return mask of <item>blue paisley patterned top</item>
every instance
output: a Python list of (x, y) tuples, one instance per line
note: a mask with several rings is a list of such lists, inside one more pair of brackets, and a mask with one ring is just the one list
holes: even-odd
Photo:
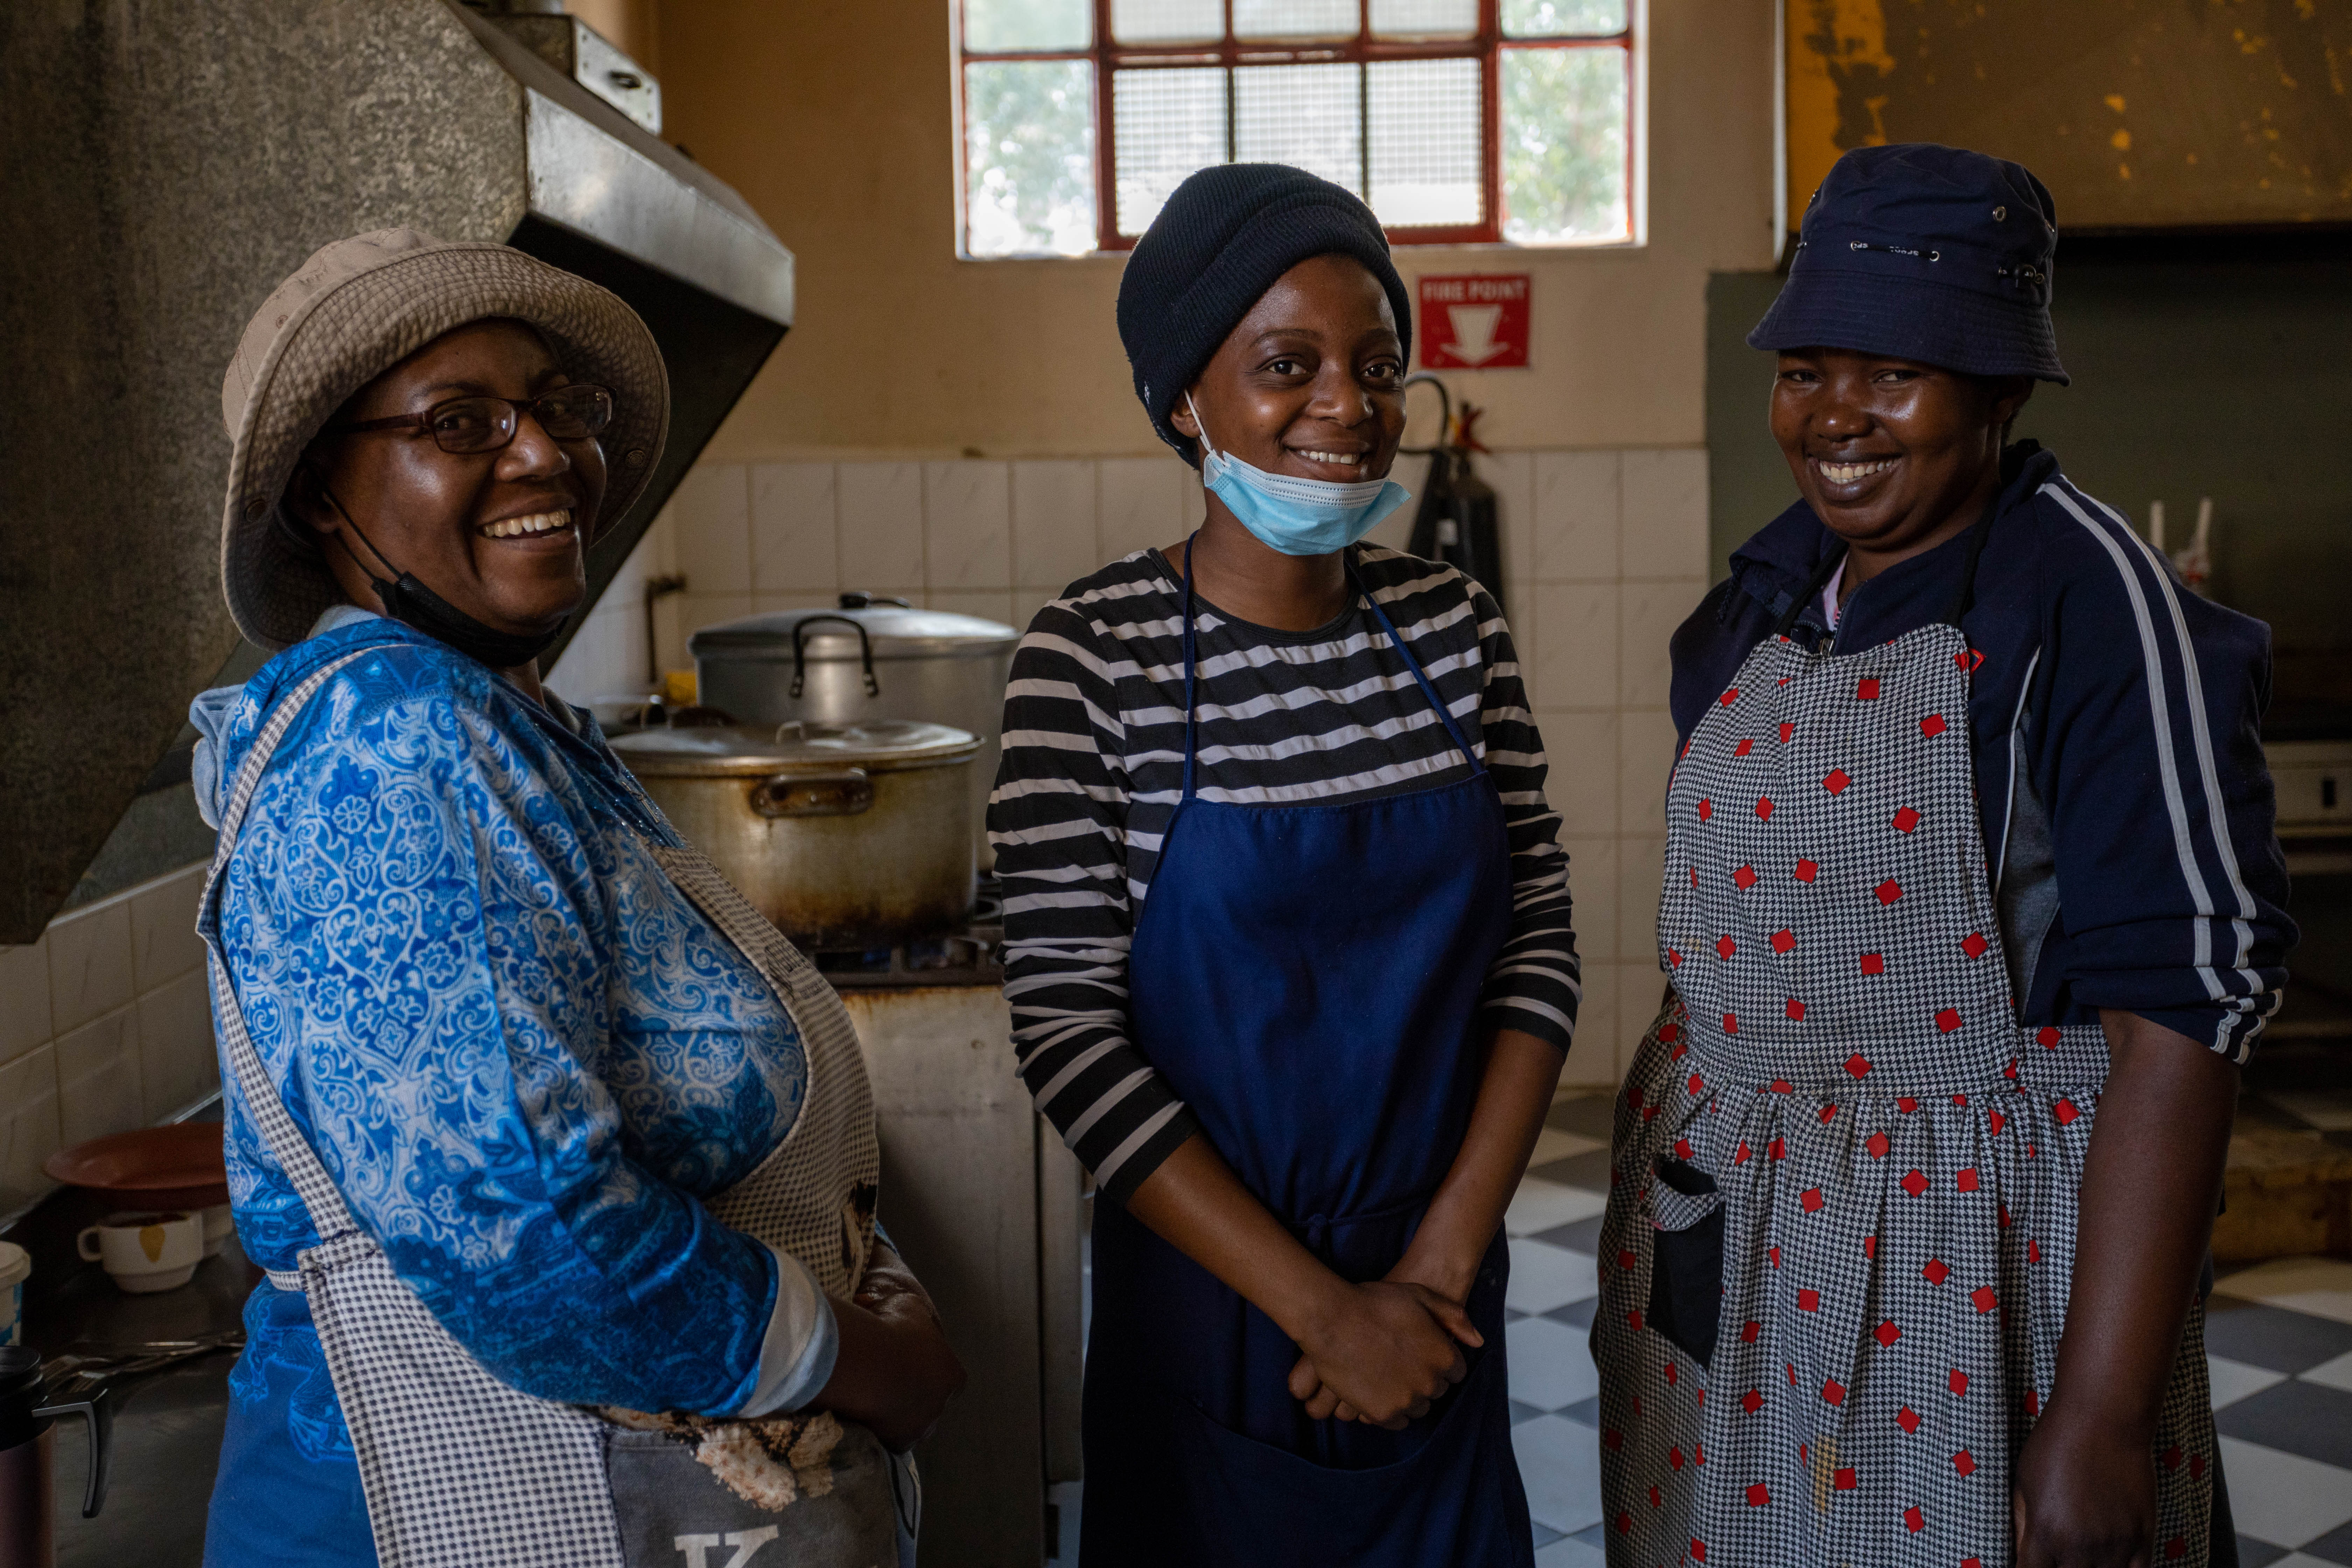
[[(257, 1052), (352, 1210), (443, 1325), (492, 1372), (520, 1389), (557, 1400), (713, 1414), (756, 1413), (805, 1404), (830, 1375), (837, 1338), (831, 1313), (798, 1266), (713, 1220), (698, 1201), (742, 1178), (782, 1142), (800, 1111), (808, 1070), (799, 1035), (754, 968), (671, 884), (640, 842), (680, 843), (580, 710), (570, 725), (478, 664), (396, 622), (342, 608), (243, 687), (199, 698), (194, 715), (211, 743), (199, 767), (199, 795), (216, 807), (276, 700), (312, 671), (349, 651), (373, 649), (325, 685), (280, 742), (247, 815), (222, 890), (222, 944)], [(305, 1461), (352, 1466), (350, 1445), (303, 1298), (261, 1284), (247, 1311), (251, 1341), (232, 1381), (233, 1404), (283, 1409), (284, 1437)], [(241, 1242), (256, 1263), (288, 1271), (317, 1236), (226, 1072), (227, 1163)]]

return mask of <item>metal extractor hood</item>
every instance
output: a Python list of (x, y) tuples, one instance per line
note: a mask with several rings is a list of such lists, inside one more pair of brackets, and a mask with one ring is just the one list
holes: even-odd
[(324, 242), (373, 228), (406, 224), (449, 238), (505, 241), (612, 288), (646, 317), (666, 354), (674, 396), (670, 442), (646, 493), (590, 553), (591, 596), (602, 591), (793, 320), (793, 258), (736, 193), (496, 23), (450, 0), (212, 0), (205, 5), (54, 0), (0, 6), (0, 57), (9, 60), (10, 91), (0, 95), (0, 208), (10, 216), (0, 243), (0, 346), (13, 372), (0, 386), (0, 943), (35, 941), (180, 731), (187, 703), (240, 646), (218, 592), (218, 527), (228, 447), (218, 414), (221, 375), (247, 320), (273, 286)]

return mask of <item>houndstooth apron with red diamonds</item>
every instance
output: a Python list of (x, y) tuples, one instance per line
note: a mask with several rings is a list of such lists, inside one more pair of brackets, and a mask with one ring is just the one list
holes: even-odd
[[(1691, 735), (1673, 776), (1658, 942), (1673, 986), (1620, 1092), (1592, 1343), (1601, 1375), (1602, 1479), (1612, 1568), (1797, 1564), (1998, 1568), (2011, 1562), (2011, 1464), (2050, 1394), (2075, 1252), (2076, 1198), (2108, 1054), (2098, 1026), (2022, 1028), (2018, 1023), (1976, 811), (1968, 721), (1970, 677), (1981, 660), (1955, 625), (1937, 623), (1865, 651), (1829, 658), (1777, 633), (1760, 642)], [(2206, 1563), (2213, 1435), (2199, 1310), (2192, 1307), (2156, 1436), (2158, 1562)], [(1720, 1313), (1706, 1365), (1663, 1331), (1711, 1304), (1654, 1296), (1683, 1245), (1720, 1215)]]

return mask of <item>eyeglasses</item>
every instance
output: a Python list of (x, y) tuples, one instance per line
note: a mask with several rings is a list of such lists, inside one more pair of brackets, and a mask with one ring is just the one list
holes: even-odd
[(502, 450), (515, 438), (522, 414), (529, 413), (549, 437), (559, 441), (587, 439), (603, 432), (610, 424), (614, 410), (613, 394), (606, 387), (585, 384), (566, 385), (524, 403), (483, 395), (444, 401), (421, 413), (350, 423), (322, 429), (324, 435), (403, 430), (431, 435), (442, 450), (461, 456)]

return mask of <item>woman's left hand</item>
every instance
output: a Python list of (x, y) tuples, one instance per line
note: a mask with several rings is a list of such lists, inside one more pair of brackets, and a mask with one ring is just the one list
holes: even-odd
[(2150, 1441), (2116, 1423), (2068, 1420), (2063, 1405), (2054, 1400), (2047, 1416), (2035, 1426), (2020, 1455), (2013, 1483), (2012, 1513), (2016, 1568), (2144, 1568), (2151, 1562), (2157, 1522), (2156, 1480)]
[[(1496, 1031), (1463, 1144), (1402, 1258), (1384, 1277), (1386, 1281), (1421, 1288), (1463, 1311), (1476, 1274), (1525, 1172), (1552, 1101), (1565, 1058), (1559, 1047), (1525, 1031), (1506, 1027)], [(1303, 1355), (1288, 1380), (1291, 1390), (1311, 1389), (1303, 1398), (1310, 1417), (1361, 1420), (1362, 1416), (1332, 1391)]]
[(2236, 1065), (2198, 1041), (2137, 1015), (2109, 1009), (2101, 1013), (2112, 1059), (2084, 1161), (2065, 1324), (2042, 1418), (2018, 1455), (2012, 1480), (2016, 1568), (2122, 1568), (2152, 1561), (2158, 1521), (2156, 1436), (2216, 1209), (2238, 1089)]
[(931, 1298), (894, 1250), (877, 1240), (851, 1302), (835, 1304), (840, 1340), (834, 1374), (813, 1405), (869, 1426), (891, 1452), (902, 1452), (928, 1435), (966, 1380), (965, 1371), (948, 1342)]
[[(1479, 1259), (1474, 1257), (1465, 1262), (1449, 1258), (1435, 1226), (1424, 1223), (1403, 1257), (1383, 1278), (1386, 1282), (1416, 1285), (1458, 1307), (1465, 1306)], [(1318, 1377), (1307, 1357), (1302, 1355), (1289, 1380), (1294, 1390), (1313, 1381), (1316, 1392), (1305, 1401), (1307, 1414), (1313, 1419), (1365, 1420), (1364, 1416)]]
[(912, 1318), (940, 1328), (940, 1317), (934, 1301), (906, 1263), (887, 1244), (877, 1239), (870, 1248), (868, 1265), (851, 1299), (857, 1305), (884, 1318)]

